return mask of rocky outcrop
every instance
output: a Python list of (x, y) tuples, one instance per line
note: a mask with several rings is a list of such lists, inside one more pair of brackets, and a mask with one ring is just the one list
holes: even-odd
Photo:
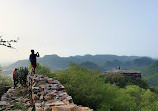
[(65, 88), (58, 80), (54, 80), (46, 76), (40, 75), (34, 75), (32, 74), (27, 76), (27, 85), (28, 87), (31, 92), (31, 101), (34, 106), (36, 111), (92, 111), (92, 109), (90, 109), (87, 107), (78, 106), (73, 103), (73, 101), (72, 97), (67, 94), (65, 90)]

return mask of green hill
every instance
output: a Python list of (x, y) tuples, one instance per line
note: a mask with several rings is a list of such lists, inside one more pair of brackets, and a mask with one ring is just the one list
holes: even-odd
[(118, 68), (119, 65), (121, 67), (121, 69), (126, 70), (140, 70), (140, 71), (144, 69), (144, 68), (148, 66), (154, 62), (154, 60), (148, 57), (140, 57), (142, 58), (133, 59), (135, 60), (122, 61), (115, 59), (111, 61), (108, 61), (104, 63), (103, 68), (107, 70), (113, 70)]
[(146, 77), (146, 79), (149, 85), (151, 86), (158, 87), (158, 73), (157, 73), (155, 74), (154, 74), (150, 76)]
[(147, 80), (148, 84), (152, 86), (158, 87), (158, 61), (156, 61), (150, 65), (143, 70), (142, 73), (142, 77)]
[(158, 61), (156, 61), (150, 65), (143, 70), (142, 72), (142, 76), (145, 78), (147, 78), (157, 73), (158, 73)]
[(84, 66), (89, 69), (94, 70), (104, 71), (104, 69), (96, 64), (92, 62), (87, 62), (89, 61), (85, 62), (79, 65)]

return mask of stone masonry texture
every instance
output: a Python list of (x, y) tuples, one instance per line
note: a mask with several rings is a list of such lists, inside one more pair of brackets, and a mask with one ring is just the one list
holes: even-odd
[(77, 105), (73, 103), (73, 101), (72, 97), (67, 94), (65, 90), (65, 88), (58, 80), (54, 80), (51, 78), (46, 77), (48, 76), (39, 75), (35, 75), (31, 74), (27, 76), (27, 85), (29, 89), (31, 92), (31, 96), (32, 100), (31, 101), (35, 106), (35, 110), (38, 111), (93, 111), (93, 110), (87, 107), (77, 106)]

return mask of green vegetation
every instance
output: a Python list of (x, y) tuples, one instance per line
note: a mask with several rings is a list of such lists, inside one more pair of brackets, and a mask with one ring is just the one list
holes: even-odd
[(20, 68), (16, 68), (18, 69), (14, 75), (14, 79), (15, 77), (18, 85), (19, 82), (22, 86), (24, 86), (26, 85), (26, 81), (28, 73), (28, 68), (26, 67), (18, 67)]
[[(157, 93), (154, 93), (158, 90), (157, 89), (144, 87), (145, 86), (139, 87), (142, 85), (131, 85), (131, 83), (124, 85), (123, 88), (120, 87), (115, 84), (113, 84), (105, 83), (105, 78), (100, 78), (99, 76), (99, 72), (93, 71), (88, 69), (84, 67), (79, 66), (73, 63), (71, 63), (68, 68), (68, 69), (57, 72), (57, 78), (65, 87), (68, 94), (72, 96), (75, 103), (78, 104), (92, 108), (97, 111), (140, 111), (138, 110), (145, 111), (157, 111), (158, 109), (158, 97)], [(123, 84), (123, 83), (124, 82), (120, 83)]]
[(85, 62), (79, 65), (84, 66), (87, 68), (93, 70), (98, 70), (102, 72), (104, 71), (104, 68), (103, 68), (92, 62)]
[(0, 87), (3, 86), (9, 86), (13, 85), (11, 78), (10, 78), (7, 76), (1, 75), (0, 73)]
[(158, 61), (156, 61), (150, 65), (143, 70), (142, 73), (142, 75), (145, 79), (147, 77), (155, 74), (158, 73)]
[(150, 83), (148, 84), (155, 87), (158, 87), (158, 81), (157, 83), (158, 77), (158, 61), (156, 61), (150, 65), (143, 70), (142, 73), (142, 77), (148, 81), (146, 82)]
[(103, 75), (99, 76), (105, 80), (105, 83), (116, 84), (114, 85), (121, 87), (119, 88), (123, 88), (127, 86), (128, 85), (137, 85), (142, 88), (146, 89), (150, 87), (149, 86), (146, 81), (142, 79), (139, 81), (133, 80), (129, 77), (128, 76), (124, 76), (121, 74), (118, 74), (114, 75), (109, 75), (107, 76)]
[(14, 85), (13, 84), (12, 80), (10, 80), (12, 79), (7, 76), (2, 75), (2, 70), (0, 66), (0, 98), (3, 94), (4, 93), (6, 92), (8, 88), (6, 87), (10, 86)]
[[(36, 70), (35, 73), (38, 74), (45, 75), (51, 78), (54, 78), (55, 77), (55, 73), (52, 72), (47, 66), (43, 66), (38, 63), (37, 62), (37, 66), (35, 70)], [(31, 63), (29, 68), (30, 70), (31, 68)]]
[(4, 76), (2, 73), (2, 68), (0, 66), (0, 87), (5, 86), (11, 86), (12, 84), (11, 78), (7, 77), (9, 76)]

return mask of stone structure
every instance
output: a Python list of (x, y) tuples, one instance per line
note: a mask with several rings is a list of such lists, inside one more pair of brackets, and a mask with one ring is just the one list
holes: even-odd
[(28, 90), (27, 88), (17, 87), (15, 90), (12, 86), (7, 92), (2, 95), (0, 103), (0, 111), (20, 111), (27, 110), (30, 106), (31, 108), (31, 105), (29, 99), (29, 95)]
[(90, 109), (87, 107), (78, 106), (73, 103), (72, 97), (67, 94), (63, 85), (57, 80), (53, 80), (52, 78), (48, 78), (47, 76), (39, 75), (33, 75), (31, 74), (27, 76), (27, 83), (28, 87), (31, 92), (31, 100), (32, 102), (35, 106), (35, 111), (92, 111), (92, 109)]
[(93, 111), (93, 110), (87, 107), (77, 106), (77, 105), (73, 103), (72, 97), (67, 94), (63, 85), (57, 80), (53, 80), (53, 79), (46, 76), (41, 75), (37, 75), (29, 74), (27, 77), (27, 87), (25, 88), (21, 86), (20, 86), (15, 89), (13, 87), (8, 90), (7, 92), (2, 95), (0, 103), (0, 111), (22, 111), (28, 109), (28, 111)]
[(141, 78), (141, 72), (140, 71), (136, 71), (122, 70), (115, 70), (113, 71), (106, 71), (102, 73), (102, 75), (109, 76), (116, 75), (117, 74), (121, 74), (125, 76), (127, 76), (134, 80), (139, 81)]

